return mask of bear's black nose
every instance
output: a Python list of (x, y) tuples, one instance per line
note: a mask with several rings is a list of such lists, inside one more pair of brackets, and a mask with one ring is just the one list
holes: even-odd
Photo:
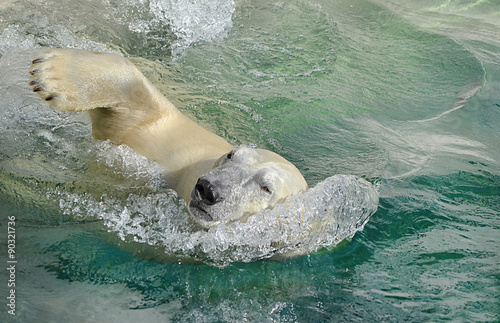
[(199, 200), (207, 205), (213, 205), (223, 200), (219, 193), (219, 191), (216, 186), (213, 185), (210, 181), (203, 179), (199, 179), (195, 185), (195, 189), (197, 196)]

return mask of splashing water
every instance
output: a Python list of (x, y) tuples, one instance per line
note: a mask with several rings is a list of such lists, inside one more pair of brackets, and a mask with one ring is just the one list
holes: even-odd
[[(187, 48), (198, 42), (211, 41), (224, 38), (232, 26), (232, 16), (236, 8), (235, 1), (215, 0), (194, 1), (182, 0), (132, 0), (113, 2), (91, 1), (87, 3), (74, 3), (75, 7), (84, 6), (86, 11), (91, 10), (92, 16), (87, 12), (69, 17), (66, 13), (67, 5), (65, 1), (56, 0), (43, 7), (31, 0), (15, 1), (9, 1), (0, 8), (0, 15), (10, 16), (9, 24), (5, 26), (0, 20), (0, 55), (9, 47), (26, 49), (38, 46), (61, 47), (68, 47), (99, 51), (119, 53), (124, 51), (136, 56), (181, 57)], [(113, 46), (105, 46), (106, 43), (118, 44), (122, 49), (118, 50)], [(34, 11), (24, 12), (24, 8), (37, 7)], [(88, 37), (79, 37), (83, 30)], [(31, 24), (26, 24), (27, 20), (32, 21), (36, 28)]]
[[(156, 21), (170, 24), (174, 33), (177, 37), (177, 40), (172, 47), (172, 52), (173, 56), (178, 56), (187, 48), (194, 43), (204, 41), (211, 41), (219, 38), (223, 38), (232, 26), (232, 15), (235, 9), (235, 5), (234, 1), (222, 1), (204, 0), (200, 1), (178, 0), (173, 0), (169, 1), (160, 0), (149, 2), (150, 11), (155, 15)], [(150, 22), (147, 22), (146, 26), (150, 26)]]
[(145, 195), (131, 194), (123, 201), (103, 196), (98, 201), (86, 194), (76, 194), (55, 190), (48, 193), (49, 197), (57, 196), (61, 208), (65, 214), (72, 214), (79, 217), (102, 219), (109, 231), (116, 232), (123, 241), (132, 241), (141, 243), (163, 249), (165, 254), (156, 255), (152, 258), (146, 255), (150, 259), (161, 261), (175, 255), (179, 257), (197, 259), (207, 263), (224, 266), (232, 262), (248, 262), (264, 259), (299, 255), (316, 251), (321, 248), (334, 246), (345, 238), (352, 237), (357, 231), (362, 229), (369, 218), (376, 211), (378, 203), (378, 191), (368, 181), (347, 175), (335, 175), (318, 184), (306, 192), (288, 198), (285, 203), (251, 216), (246, 223), (236, 222), (229, 224), (221, 224), (206, 231), (193, 231), (185, 203), (172, 192), (158, 192)]

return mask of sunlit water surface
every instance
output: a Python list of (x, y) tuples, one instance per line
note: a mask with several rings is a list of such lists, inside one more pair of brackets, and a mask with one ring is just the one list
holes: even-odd
[[(7, 217), (16, 216), (16, 317), (8, 315), (6, 301), (0, 313), (1, 322), (183, 321), (204, 322), (427, 321), (499, 321), (500, 209), (500, 6), (493, 1), (321, 1), (204, 1), (132, 0), (115, 2), (8, 0), (0, 4), (0, 190), (1, 260), (7, 257)], [(222, 226), (209, 232), (192, 233), (184, 205), (161, 179), (161, 168), (126, 148), (92, 140), (87, 116), (54, 112), (29, 91), (26, 74), (33, 51), (40, 46), (71, 47), (118, 53), (129, 57), (180, 109), (235, 145), (250, 145), (273, 150), (295, 163), (313, 189), (309, 193), (241, 226)], [(272, 212), (316, 216), (336, 214), (359, 216), (359, 208), (371, 211), (377, 198), (353, 178), (334, 175), (347, 174), (378, 180), (380, 193), (379, 209), (353, 238), (338, 242), (361, 227), (349, 227), (342, 236), (327, 228), (307, 230), (290, 225), (273, 229)], [(300, 244), (312, 254), (291, 260), (262, 262), (287, 246), (291, 248)], [(0, 271), (1, 297), (7, 299), (8, 270)], [(148, 261), (166, 253), (172, 256), (166, 263)]]

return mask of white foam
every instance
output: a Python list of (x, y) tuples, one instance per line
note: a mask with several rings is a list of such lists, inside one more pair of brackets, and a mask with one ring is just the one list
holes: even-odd
[(227, 32), (232, 26), (232, 16), (236, 8), (234, 0), (202, 0), (198, 1), (184, 0), (157, 0), (150, 2), (150, 10), (155, 16), (158, 21), (168, 21), (171, 25), (173, 31), (178, 38), (173, 47), (173, 56), (177, 55), (194, 43), (202, 41), (209, 41), (222, 38), (226, 36)]
[(96, 143), (96, 158), (98, 163), (103, 165), (108, 170), (115, 175), (121, 176), (136, 181), (146, 181), (145, 185), (159, 188), (163, 186), (164, 184), (162, 177), (164, 170), (158, 163), (149, 160), (145, 157), (138, 154), (129, 147), (125, 145), (115, 145), (108, 141), (100, 141)]
[[(197, 1), (183, 0), (130, 0), (111, 3), (94, 0), (81, 6), (61, 0), (55, 0), (50, 7), (44, 5), (39, 11), (27, 13), (25, 7), (33, 5), (28, 1), (12, 2), (0, 7), (0, 14), (12, 18), (12, 23), (0, 31), (0, 55), (12, 48), (25, 49), (43, 46), (77, 48), (97, 51), (121, 53), (117, 48), (106, 44), (125, 46), (127, 51), (136, 49), (130, 42), (141, 42), (150, 47), (170, 48), (174, 57), (181, 55), (187, 48), (198, 42), (214, 40), (224, 38), (232, 26), (232, 16), (236, 8), (234, 0), (201, 0)], [(78, 14), (68, 19), (67, 12)]]
[[(171, 45), (172, 56), (176, 57), (180, 55), (189, 47), (198, 42), (207, 41), (211, 41), (225, 37), (232, 26), (232, 16), (236, 8), (234, 0), (201, 0), (197, 1), (185, 0), (153, 0), (149, 1), (139, 0), (128, 0), (125, 4), (129, 9), (129, 13), (122, 20), (128, 20), (128, 29), (134, 32), (154, 35), (160, 33), (169, 28), (176, 38)], [(147, 10), (143, 17), (136, 14), (134, 17), (134, 12), (143, 12)]]
[(307, 192), (290, 197), (283, 205), (278, 205), (272, 210), (266, 210), (250, 217), (246, 223), (221, 224), (206, 231), (195, 231), (190, 225), (189, 215), (185, 205), (173, 192), (167, 191), (145, 194), (130, 194), (125, 201), (113, 198), (104, 197), (97, 201), (87, 194), (77, 194), (52, 190), (49, 195), (58, 196), (63, 213), (85, 218), (89, 217), (102, 219), (109, 231), (115, 232), (123, 241), (132, 241), (161, 248), (167, 255), (180, 255), (222, 266), (232, 262), (249, 262), (262, 259), (314, 252), (324, 247), (331, 247), (362, 229), (369, 218), (376, 211), (378, 204), (378, 193), (374, 186), (363, 180), (349, 175), (335, 175), (318, 184)]

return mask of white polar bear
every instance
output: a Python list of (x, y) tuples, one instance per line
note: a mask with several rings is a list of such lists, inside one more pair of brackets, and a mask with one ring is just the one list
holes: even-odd
[(220, 222), (243, 221), (250, 215), (283, 202), (289, 196), (307, 190), (307, 183), (296, 167), (284, 158), (270, 151), (250, 148), (234, 148), (222, 138), (206, 130), (184, 115), (147, 80), (145, 76), (128, 60), (117, 55), (70, 49), (42, 49), (36, 53), (32, 63), (30, 86), (50, 105), (61, 111), (88, 111), (92, 120), (92, 133), (95, 138), (127, 145), (150, 160), (154, 160), (164, 167), (167, 183), (188, 203), (191, 214), (200, 225), (207, 228)]

